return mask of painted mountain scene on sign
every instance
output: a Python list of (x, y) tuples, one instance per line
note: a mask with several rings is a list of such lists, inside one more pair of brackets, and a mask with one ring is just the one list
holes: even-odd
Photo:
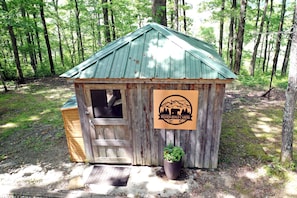
[(190, 102), (184, 97), (180, 95), (171, 95), (164, 99), (161, 103), (159, 107), (159, 119), (161, 119), (170, 124), (174, 125), (178, 125), (184, 123), (192, 118), (192, 106)]

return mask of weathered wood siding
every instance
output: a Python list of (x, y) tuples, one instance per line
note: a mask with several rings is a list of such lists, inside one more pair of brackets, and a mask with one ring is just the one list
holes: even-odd
[[(131, 136), (129, 140), (132, 146), (131, 156), (133, 165), (163, 165), (163, 150), (164, 146), (170, 143), (182, 147), (187, 155), (183, 158), (185, 167), (210, 168), (217, 168), (218, 160), (218, 153), (221, 129), (221, 125), (225, 88), (225, 84), (218, 84), (214, 83), (204, 84), (180, 84), (164, 83), (160, 84), (154, 83), (125, 83), (127, 119), (127, 131)], [(197, 130), (176, 130), (154, 129), (153, 122), (153, 89), (172, 90), (199, 90), (198, 109)], [(76, 83), (75, 87), (82, 127), (86, 155), (89, 161), (96, 162), (96, 156), (94, 155), (92, 131), (89, 121), (85, 112), (87, 108), (84, 87), (83, 83)], [(95, 154), (101, 152), (100, 147)]]
[[(129, 116), (128, 117), (132, 118), (129, 125), (132, 132), (133, 158), (133, 165), (163, 165), (163, 150), (164, 146), (170, 143), (180, 146), (185, 150), (184, 165), (186, 167), (211, 168), (217, 168), (219, 143), (221, 130), (221, 123), (225, 90), (225, 84), (184, 85), (174, 84), (127, 84), (127, 104)], [(161, 130), (153, 128), (153, 89), (165, 89), (195, 90), (199, 91), (197, 130)]]

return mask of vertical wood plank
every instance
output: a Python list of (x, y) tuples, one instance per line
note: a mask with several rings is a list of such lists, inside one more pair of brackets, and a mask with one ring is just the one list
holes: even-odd
[(143, 123), (142, 121), (143, 128), (143, 132), (144, 142), (143, 146), (144, 156), (143, 154), (144, 160), (144, 165), (151, 165), (151, 135), (152, 131), (151, 118), (151, 113), (149, 110), (150, 103), (152, 100), (149, 87), (145, 84), (140, 87), (141, 91), (142, 99), (141, 97), (142, 105), (141, 109), (143, 113)]
[(145, 165), (145, 159), (144, 161), (145, 155), (145, 151), (146, 137), (144, 134), (145, 129), (144, 128), (144, 119), (142, 97), (142, 84), (137, 84), (136, 93), (137, 102), (133, 104), (136, 106), (135, 112), (137, 123), (137, 128), (135, 129), (139, 130), (137, 140), (138, 138), (138, 150), (139, 150), (137, 159), (139, 165)]
[(191, 159), (193, 164), (192, 163), (192, 167), (199, 167), (199, 158), (201, 150), (201, 135), (199, 123), (200, 123), (199, 120), (200, 118), (198, 117), (202, 115), (199, 115), (199, 113), (201, 111), (200, 102), (202, 97), (200, 96), (203, 96), (203, 92), (201, 88), (201, 85), (190, 85), (191, 89), (196, 90), (198, 90), (198, 100), (197, 119), (196, 123), (197, 127), (195, 131), (193, 131), (190, 138), (192, 139), (190, 140), (195, 142), (195, 144), (193, 146), (192, 150), (194, 150), (193, 158)]
[(215, 120), (213, 132), (214, 132), (213, 137), (211, 153), (211, 167), (209, 168), (217, 168), (218, 162), (218, 153), (220, 140), (221, 130), (222, 117), (224, 100), (225, 90), (225, 85), (223, 84), (219, 84), (221, 85), (216, 85), (216, 97), (214, 105), (214, 120)]
[(153, 122), (153, 110), (154, 112), (153, 105), (154, 107), (153, 100), (153, 90), (155, 87), (151, 85), (148, 85), (149, 95), (150, 95), (149, 97), (150, 99), (148, 108), (150, 125), (150, 133), (151, 149), (150, 147), (151, 153), (151, 161), (152, 165), (160, 165), (159, 162), (159, 141), (160, 136), (159, 131), (158, 129), (154, 129)]
[(177, 146), (181, 146), (181, 138), (180, 137), (182, 133), (182, 130), (174, 130), (174, 145)]
[[(190, 155), (189, 155), (187, 167), (195, 167), (196, 149), (196, 144), (198, 140), (197, 141), (198, 125), (197, 123), (196, 130), (190, 130), (188, 131), (190, 147), (189, 148)], [(189, 90), (198, 90), (198, 103), (199, 101), (199, 92), (198, 88), (192, 85), (185, 84), (184, 86), (183, 84), (183, 88)], [(198, 116), (199, 106), (199, 102), (197, 108), (197, 117), (199, 120)]]
[(139, 152), (138, 147), (140, 143), (139, 140), (139, 131), (137, 128), (137, 122), (134, 121), (136, 116), (138, 115), (133, 114), (136, 112), (136, 108), (137, 108), (135, 104), (136, 104), (137, 100), (136, 86), (129, 84), (127, 87), (127, 108), (129, 108), (128, 114), (130, 119), (129, 118), (128, 124), (129, 122), (129, 128), (131, 131), (132, 140), (133, 158), (133, 165), (139, 165), (138, 160), (139, 156)]
[(173, 144), (174, 146), (174, 131), (172, 130), (166, 130), (166, 144), (165, 142), (166, 145)]
[(196, 145), (196, 152), (198, 152), (197, 167), (202, 168), (204, 168), (204, 157), (205, 149), (207, 134), (207, 115), (208, 99), (209, 89), (209, 85), (203, 85), (201, 90), (199, 94), (199, 100), (198, 119), (198, 132), (199, 130), (198, 140), (196, 140), (200, 143)]
[(84, 93), (83, 85), (81, 84), (75, 83), (75, 89), (78, 107), (81, 125), (82, 131), (82, 135), (84, 140), (85, 150), (86, 157), (89, 162), (94, 162), (94, 159), (92, 147), (90, 129), (90, 124), (88, 116), (84, 113), (87, 111), (87, 108)]
[(207, 128), (206, 130), (207, 134), (205, 147), (204, 154), (204, 168), (208, 168), (210, 167), (211, 155), (211, 147), (213, 135), (214, 114), (214, 112), (215, 92), (215, 86), (216, 85), (212, 84), (210, 85), (210, 89), (208, 101), (207, 118)]
[(124, 90), (121, 90), (122, 99), (123, 103), (123, 115), (126, 120), (127, 120), (128, 126), (125, 126), (125, 127), (124, 131), (123, 131), (125, 135), (124, 139), (129, 141), (130, 142), (130, 146), (124, 149), (126, 153), (127, 155), (128, 153), (128, 158), (131, 159), (131, 163), (133, 164), (133, 136), (132, 134), (133, 132), (129, 123), (129, 120), (132, 120), (131, 114), (127, 113), (131, 110), (127, 107), (129, 107), (127, 104), (127, 100), (129, 97), (126, 91), (129, 87), (129, 83), (128, 85), (127, 83)]
[[(104, 127), (100, 126), (96, 126), (96, 139), (104, 139)], [(97, 150), (95, 157), (95, 158), (98, 157), (106, 157), (106, 152), (105, 148), (99, 147)]]
[(158, 154), (159, 165), (163, 165), (163, 151), (166, 144), (166, 133), (165, 129), (159, 129), (159, 139)]

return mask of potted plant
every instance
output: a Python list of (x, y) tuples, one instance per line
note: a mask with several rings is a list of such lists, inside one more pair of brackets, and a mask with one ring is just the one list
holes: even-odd
[(164, 155), (164, 170), (166, 175), (168, 179), (174, 180), (175, 179), (180, 175), (180, 171), (182, 166), (182, 158), (185, 154), (182, 148), (178, 146), (173, 146), (171, 143), (164, 148), (163, 157)]

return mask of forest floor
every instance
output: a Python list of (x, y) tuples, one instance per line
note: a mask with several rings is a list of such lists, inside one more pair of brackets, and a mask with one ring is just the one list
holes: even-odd
[[(96, 186), (92, 188), (84, 185), (86, 175), (91, 166), (86, 163), (70, 163), (60, 109), (64, 102), (74, 94), (72, 85), (59, 78), (44, 78), (30, 81), (16, 88), (10, 87), (11, 91), (7, 93), (0, 93), (0, 197), (10, 196), (69, 197), (100, 197), (104, 195), (114, 197), (231, 197), (297, 197), (297, 173), (295, 164), (285, 168), (278, 163), (281, 143), (282, 114), (286, 91), (275, 89), (271, 91), (269, 99), (261, 96), (266, 90), (243, 87), (236, 82), (227, 88), (226, 94), (219, 154), (219, 167), (214, 170), (190, 169), (183, 169), (180, 179), (173, 181), (168, 181), (164, 175), (162, 167), (156, 167), (136, 166), (132, 167), (127, 187)], [(297, 148), (294, 152), (297, 159)], [(296, 137), (293, 144), (297, 144)]]

